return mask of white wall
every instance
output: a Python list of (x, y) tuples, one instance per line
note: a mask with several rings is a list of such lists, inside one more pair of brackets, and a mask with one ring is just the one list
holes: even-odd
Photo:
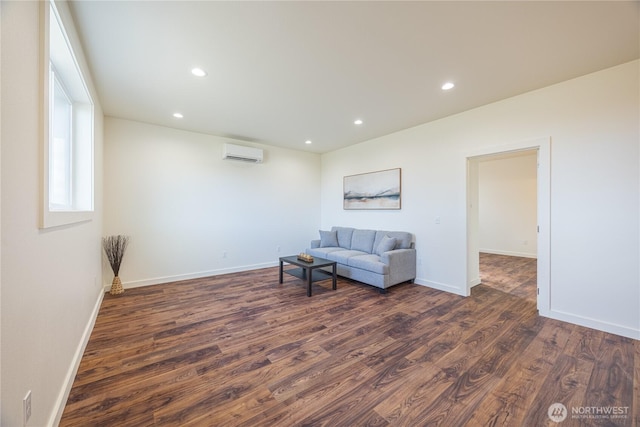
[[(415, 234), (418, 253), (417, 283), (465, 295), (467, 289), (466, 180), (467, 157), (487, 147), (498, 147), (551, 136), (551, 293), (548, 316), (640, 339), (639, 198), (640, 191), (639, 60), (619, 66), (369, 141), (322, 156), (321, 228), (337, 225), (410, 231)], [(346, 211), (342, 209), (342, 176), (396, 167), (402, 167), (402, 211)], [(456, 90), (465, 90), (462, 84)]]
[[(2, 372), (1, 368), (2, 364), (2, 287), (2, 250), (0, 244), (0, 425), (3, 419), (2, 414)], [(2, 119), (1, 121), (2, 113), (2, 84), (0, 84), (0, 223), (1, 225), (2, 211), (2, 202), (1, 181), (2, 171), (1, 164), (2, 130)], [(0, 2), (0, 63), (1, 65), (2, 51), (2, 2)], [(0, 65), (0, 82), (2, 82), (2, 68)], [(2, 240), (2, 228), (0, 225), (0, 243)]]
[[(466, 288), (466, 156), (480, 147), (496, 146), (543, 136), (552, 135), (552, 232), (551, 311), (547, 315), (640, 339), (639, 250), (640, 228), (639, 65), (637, 61), (321, 156), (268, 147), (264, 165), (238, 164), (219, 160), (224, 139), (110, 118), (105, 123), (106, 207), (102, 202), (102, 115), (98, 104), (96, 111), (96, 214), (91, 222), (42, 231), (38, 229), (40, 166), (38, 63), (38, 2), (1, 2), (1, 98), (0, 233), (2, 238), (0, 283), (1, 425), (22, 425), (22, 399), (28, 390), (33, 390), (33, 413), (29, 426), (55, 423), (102, 293), (100, 241), (105, 212), (104, 234), (128, 233), (133, 238), (120, 274), (127, 285), (138, 285), (276, 264), (277, 256), (302, 251), (320, 228), (341, 225), (411, 231), (415, 233), (419, 259), (418, 282), (462, 294)], [(342, 207), (342, 176), (396, 167), (403, 168), (403, 209), (399, 211), (344, 211)]]
[(491, 157), (478, 163), (479, 183), (479, 246), (481, 252), (535, 258), (537, 254), (537, 178), (537, 155), (535, 151), (529, 154), (495, 158)]
[[(38, 229), (41, 173), (40, 156), (42, 142), (39, 131), (39, 112), (41, 101), (39, 90), (39, 35), (38, 2), (6, 2), (2, 1), (1, 44), (1, 133), (1, 233), (2, 237), (1, 270), (2, 293), (0, 314), (2, 358), (1, 377), (2, 412), (0, 422), (4, 426), (22, 426), (22, 400), (28, 390), (32, 390), (32, 416), (28, 426), (43, 426), (53, 424), (64, 404), (66, 388), (71, 382), (94, 311), (102, 296), (101, 269), (102, 193), (102, 116), (100, 105), (96, 105), (95, 172), (95, 215), (91, 222), (44, 230)], [(67, 30), (71, 30), (66, 5), (60, 6)], [(72, 30), (70, 36), (78, 54), (82, 53)], [(86, 75), (89, 79), (83, 56), (78, 55)], [(90, 89), (95, 98), (95, 93), (89, 80)]]
[[(125, 288), (277, 265), (278, 257), (302, 252), (316, 236), (320, 219), (320, 155), (247, 143), (229, 139), (113, 118), (105, 118), (105, 234), (125, 234), (132, 237), (119, 274)], [(222, 145), (227, 142), (264, 148), (265, 160), (260, 165), (222, 159)], [(104, 281), (109, 286), (113, 277), (106, 267)]]

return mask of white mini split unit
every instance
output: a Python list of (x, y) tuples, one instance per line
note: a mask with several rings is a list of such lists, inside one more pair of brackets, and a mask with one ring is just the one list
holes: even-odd
[(225, 143), (223, 147), (223, 159), (228, 160), (235, 160), (253, 163), (261, 163), (263, 160), (263, 150), (257, 148), (242, 146), (226, 143)]

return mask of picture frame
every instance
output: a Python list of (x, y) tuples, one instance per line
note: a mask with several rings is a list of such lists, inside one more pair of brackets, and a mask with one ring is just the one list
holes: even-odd
[(343, 209), (348, 210), (397, 210), (401, 209), (401, 168), (390, 169), (347, 176), (343, 177)]

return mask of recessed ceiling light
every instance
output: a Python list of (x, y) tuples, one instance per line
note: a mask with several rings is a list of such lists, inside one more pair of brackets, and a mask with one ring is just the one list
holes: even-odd
[(195, 76), (199, 77), (203, 77), (207, 76), (207, 72), (200, 68), (196, 68), (198, 67), (191, 69), (191, 73)]
[(356, 125), (360, 125), (363, 124), (363, 121), (360, 119), (358, 119), (354, 121), (355, 126)]
[(177, 112), (173, 114), (173, 117), (178, 118), (180, 119), (184, 117), (183, 114)]
[(441, 86), (442, 90), (449, 90), (456, 86), (451, 82), (447, 82)]
[(311, 140), (307, 140), (306, 139), (305, 144), (310, 145), (308, 144), (312, 144), (312, 141)]

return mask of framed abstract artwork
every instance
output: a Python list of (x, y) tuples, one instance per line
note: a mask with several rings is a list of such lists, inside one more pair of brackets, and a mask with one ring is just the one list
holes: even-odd
[(344, 176), (343, 187), (343, 209), (348, 210), (389, 209), (401, 209), (401, 168), (392, 169), (348, 176)]

